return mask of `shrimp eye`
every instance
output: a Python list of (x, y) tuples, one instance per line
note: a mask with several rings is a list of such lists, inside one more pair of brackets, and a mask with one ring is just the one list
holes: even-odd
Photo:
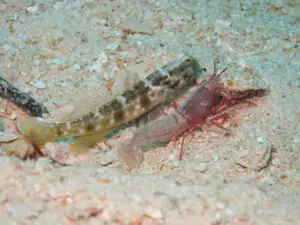
[(193, 59), (189, 58), (185, 60), (184, 63), (186, 65), (190, 65), (192, 62), (192, 60)]

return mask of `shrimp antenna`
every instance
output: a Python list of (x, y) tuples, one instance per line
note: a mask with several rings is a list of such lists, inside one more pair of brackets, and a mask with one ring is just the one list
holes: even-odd
[(212, 74), (213, 77), (216, 76), (217, 68), (217, 59), (215, 59), (214, 62), (214, 67), (213, 65), (214, 70), (213, 71), (213, 76)]
[(228, 68), (227, 66), (225, 69), (223, 69), (218, 75), (217, 72), (217, 65), (218, 59), (215, 59), (214, 62), (214, 67), (213, 65), (214, 68), (212, 77), (218, 77), (224, 73)]
[(218, 77), (224, 73), (228, 68), (227, 66), (226, 68), (225, 68), (217, 75), (214, 76)]
[(218, 75), (217, 72), (217, 61), (219, 60), (215, 59), (214, 62), (214, 66), (212, 67), (214, 67), (212, 76), (211, 76), (210, 80), (214, 79), (213, 78), (221, 76), (228, 68), (229, 67), (224, 68)]

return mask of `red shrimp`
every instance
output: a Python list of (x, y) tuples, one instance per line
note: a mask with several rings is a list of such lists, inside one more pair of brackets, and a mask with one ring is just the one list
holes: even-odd
[[(173, 139), (178, 137), (188, 130), (196, 126), (205, 124), (206, 123), (211, 123), (220, 126), (213, 121), (219, 120), (220, 118), (227, 119), (227, 114), (222, 112), (226, 107), (241, 103), (252, 97), (263, 96), (268, 92), (264, 89), (251, 89), (239, 91), (240, 90), (229, 90), (224, 88), (224, 85), (218, 82), (218, 77), (227, 70), (225, 69), (217, 75), (216, 72), (216, 67), (214, 63), (214, 72), (210, 79), (202, 81), (199, 86), (195, 89), (175, 111), (167, 115), (162, 115), (158, 118), (150, 122), (136, 131), (132, 138), (126, 141), (118, 143), (117, 150), (119, 156), (127, 165), (131, 170), (139, 165), (143, 159), (143, 151), (148, 148), (153, 147), (168, 142)], [(182, 160), (184, 137), (183, 138), (179, 156), (179, 160)]]

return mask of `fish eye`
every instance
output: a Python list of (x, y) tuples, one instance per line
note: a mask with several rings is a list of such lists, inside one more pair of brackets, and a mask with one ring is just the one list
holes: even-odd
[(186, 65), (190, 65), (192, 62), (192, 60), (193, 59), (189, 58), (185, 60), (184, 63)]

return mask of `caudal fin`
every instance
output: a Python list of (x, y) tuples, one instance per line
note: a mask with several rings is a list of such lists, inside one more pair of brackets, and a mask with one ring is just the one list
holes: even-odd
[(47, 142), (51, 142), (55, 140), (54, 129), (53, 123), (42, 120), (44, 119), (30, 117), (28, 118), (23, 118), (18, 120), (17, 122), (17, 126), (20, 132), (31, 141), (38, 146), (43, 144)]

